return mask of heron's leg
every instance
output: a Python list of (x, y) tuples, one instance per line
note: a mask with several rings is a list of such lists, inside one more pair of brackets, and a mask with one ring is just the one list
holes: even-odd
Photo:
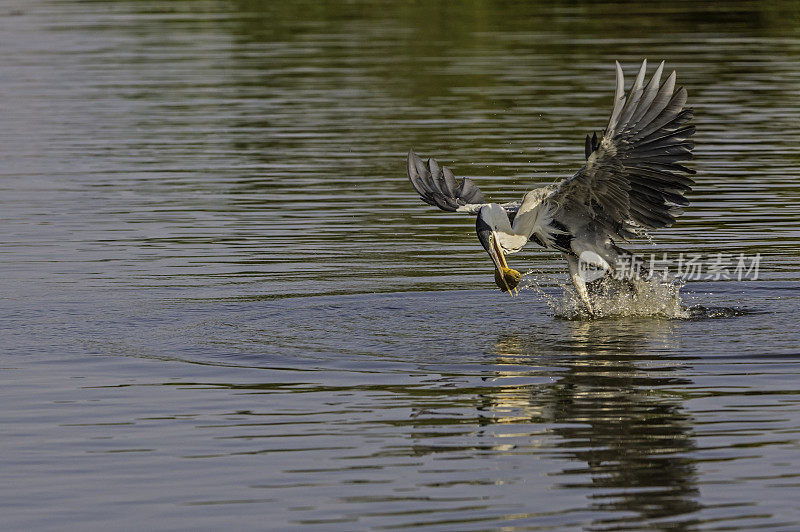
[(589, 296), (585, 279), (580, 274), (578, 260), (575, 256), (567, 256), (567, 258), (571, 279), (576, 290), (579, 296), (586, 306), (590, 315), (594, 315), (593, 308)]

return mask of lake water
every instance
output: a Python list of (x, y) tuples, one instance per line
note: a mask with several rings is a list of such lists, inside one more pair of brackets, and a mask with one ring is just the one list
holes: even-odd
[[(489, 2), (206, 2), (9, 0), (0, 5), (0, 431), (0, 527), (4, 530), (333, 530), (800, 529), (800, 88), (800, 13), (794, 3), (553, 4), (549, 7)], [(532, 287), (513, 299), (494, 287), (491, 262), (475, 238), (473, 220), (422, 205), (405, 178), (405, 155), (410, 147), (474, 179), (492, 200), (511, 201), (533, 186), (569, 176), (582, 164), (584, 134), (603, 127), (610, 111), (615, 58), (631, 73), (644, 57), (676, 69), (696, 111), (696, 181), (689, 208), (676, 226), (632, 246), (642, 254), (761, 255), (758, 279), (693, 279), (681, 289), (687, 318), (632, 316), (598, 320), (566, 319), (551, 307), (567, 277), (562, 258), (533, 248), (508, 259)]]

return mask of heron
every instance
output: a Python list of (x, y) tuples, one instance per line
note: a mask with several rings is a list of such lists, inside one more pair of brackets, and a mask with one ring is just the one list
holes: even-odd
[(491, 258), (495, 271), (495, 281), (501, 290), (514, 295), (521, 278), (520, 272), (509, 267), (505, 257), (521, 250), (530, 241), (548, 250), (560, 252), (567, 261), (570, 277), (578, 296), (590, 314), (594, 312), (588, 288), (587, 264), (603, 277), (617, 278), (622, 263), (629, 264), (633, 253), (619, 246), (654, 229), (672, 226), (689, 203), (685, 195), (695, 183), (691, 176), (696, 172), (680, 163), (692, 159), (694, 126), (692, 108), (686, 108), (687, 92), (682, 86), (676, 90), (676, 74), (674, 70), (662, 84), (663, 60), (645, 85), (647, 62), (645, 58), (630, 89), (626, 94), (624, 75), (620, 63), (616, 61), (616, 86), (610, 118), (600, 137), (595, 132), (586, 136), (584, 146), (585, 164), (573, 175), (556, 184), (538, 187), (526, 192), (521, 200), (502, 204), (487, 202), (482, 192), (470, 178), (457, 179), (449, 168), (430, 158), (426, 162), (409, 150), (407, 171), (411, 184), (423, 201), (445, 211), (475, 215), (478, 240)]

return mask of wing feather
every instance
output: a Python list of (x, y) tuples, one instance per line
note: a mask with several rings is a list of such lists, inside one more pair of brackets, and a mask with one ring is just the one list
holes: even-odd
[(625, 101), (624, 90), (624, 75), (621, 66), (618, 61), (615, 62), (616, 74), (616, 87), (614, 99), (614, 104), (609, 122), (606, 130), (609, 134), (613, 132)]
[(618, 121), (622, 124), (627, 124), (637, 107), (643, 92), (643, 84), (647, 63), (646, 58), (642, 64), (622, 110)]
[(644, 115), (649, 109), (658, 92), (660, 81), (662, 74), (664, 65), (664, 61), (662, 61), (654, 74), (643, 90), (644, 93), (636, 110), (633, 114), (630, 120), (632, 124), (638, 124)]
[(422, 200), (445, 211), (452, 212), (458, 211), (476, 214), (486, 202), (485, 198), (481, 190), (468, 178), (464, 178), (459, 182), (449, 168), (441, 166), (432, 158), (425, 162), (411, 150), (408, 155), (407, 168), (408, 176), (412, 186), (420, 196)]
[(457, 181), (452, 171), (448, 167), (443, 167), (442, 171), (443, 173), (443, 177), (448, 196), (455, 196), (458, 191), (460, 186)]
[(599, 142), (587, 136), (585, 141), (586, 165), (570, 178), (563, 180), (547, 200), (553, 204), (556, 218), (575, 219), (576, 213), (586, 213), (608, 230), (608, 234), (626, 237), (629, 224), (646, 228), (657, 228), (671, 226), (688, 202), (684, 195), (695, 183), (689, 176), (695, 173), (679, 163), (692, 159), (694, 126), (688, 124), (694, 115), (691, 109), (685, 109), (687, 94), (684, 88), (675, 89), (676, 75), (673, 71), (659, 87), (664, 62), (660, 64), (650, 81), (644, 85), (646, 65), (644, 61), (628, 94), (624, 94), (624, 78), (620, 64), (616, 63), (617, 80), (614, 105), (605, 133)]

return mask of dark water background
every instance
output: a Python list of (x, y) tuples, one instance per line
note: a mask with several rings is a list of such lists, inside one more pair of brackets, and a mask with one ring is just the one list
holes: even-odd
[[(795, 3), (711, 2), (548, 4), (497, 2), (204, 2), (8, 0), (0, 5), (0, 471), (0, 524), (3, 530), (373, 529), (494, 530), (662, 528), (693, 530), (800, 529), (800, 183), (800, 11)], [(762, 254), (759, 280), (689, 282), (683, 299), (698, 309), (690, 319), (622, 318), (586, 322), (559, 319), (535, 290), (511, 299), (494, 288), (490, 262), (475, 238), (471, 220), (423, 206), (405, 181), (404, 158), (410, 146), (475, 179), (492, 199), (510, 201), (532, 186), (569, 176), (581, 164), (584, 133), (602, 128), (610, 111), (615, 58), (630, 72), (645, 57), (675, 69), (696, 110), (698, 184), (680, 224), (654, 234), (658, 247), (637, 243), (640, 252)], [(561, 259), (531, 249), (511, 258), (511, 265), (547, 278), (566, 278)]]

